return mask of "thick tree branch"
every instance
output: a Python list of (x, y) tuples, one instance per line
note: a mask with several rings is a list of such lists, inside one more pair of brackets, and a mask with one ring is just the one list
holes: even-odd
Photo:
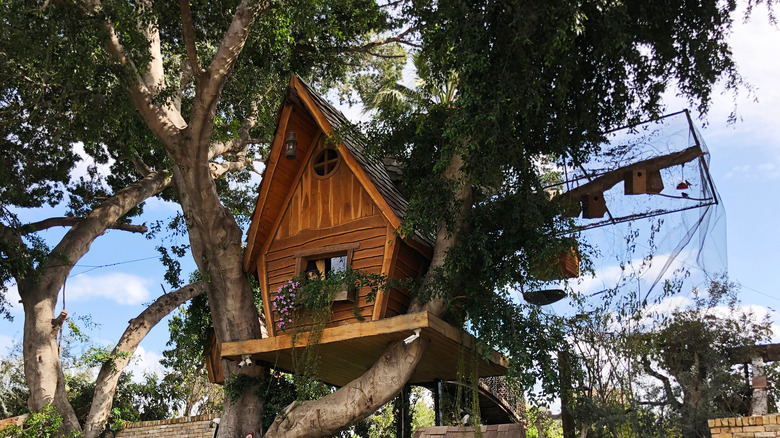
[(154, 95), (152, 90), (148, 87), (135, 64), (127, 55), (112, 25), (107, 22), (103, 22), (102, 26), (109, 36), (105, 43), (107, 51), (121, 64), (129, 69), (136, 79), (130, 86), (131, 99), (151, 130), (160, 141), (167, 146), (172, 147), (176, 144), (180, 131), (186, 124), (181, 115), (170, 106), (165, 108), (153, 103)]
[(188, 285), (176, 291), (161, 296), (137, 317), (129, 321), (128, 326), (114, 348), (111, 355), (112, 359), (103, 364), (96, 380), (95, 393), (87, 420), (84, 429), (85, 438), (94, 438), (102, 432), (110, 412), (119, 377), (141, 341), (160, 320), (186, 301), (207, 291), (207, 284), (199, 282)]
[(259, 108), (258, 104), (270, 90), (270, 86), (263, 95), (255, 95), (250, 98), (250, 106), (248, 114), (242, 122), (238, 132), (238, 137), (234, 138), (227, 142), (220, 142), (212, 144), (209, 150), (208, 158), (211, 159), (230, 152), (237, 153), (245, 153), (247, 145), (251, 143), (259, 143), (265, 140), (252, 139), (249, 132), (256, 127), (259, 113)]
[(598, 193), (606, 191), (626, 178), (626, 173), (636, 170), (641, 169), (648, 171), (658, 170), (686, 163), (700, 157), (703, 153), (700, 147), (694, 146), (681, 151), (645, 160), (626, 166), (616, 169), (596, 178), (591, 181), (562, 194), (561, 196), (566, 196), (573, 202), (577, 202), (584, 196), (590, 193)]
[[(76, 217), (54, 217), (52, 218), (48, 218), (38, 222), (26, 224), (22, 227), (22, 234), (28, 234), (59, 226), (66, 227), (72, 227), (86, 220), (86, 218)], [(145, 223), (141, 225), (126, 224), (120, 223), (115, 223), (106, 227), (108, 229), (113, 229), (137, 233), (146, 233), (148, 230)]]
[(195, 38), (195, 32), (190, 7), (188, 0), (179, 0), (179, 4), (182, 18), (182, 30), (187, 53), (188, 61), (191, 69), (196, 79), (196, 84), (199, 80), (200, 76), (203, 72), (197, 52)]
[[(458, 185), (455, 195), (455, 200), (459, 205), (457, 215), (454, 221), (454, 229), (449, 230), (444, 222), (438, 224), (437, 229), (434, 248), (430, 266), (423, 281), (425, 285), (432, 285), (437, 271), (445, 266), (447, 252), (457, 244), (460, 232), (466, 225), (466, 217), (473, 204), (473, 193), (472, 188), (463, 170), (464, 162), (462, 156), (457, 154), (452, 157), (447, 169), (442, 173), (442, 180), (456, 181)], [(423, 311), (428, 311), (438, 316), (442, 315), (446, 309), (446, 302), (444, 298), (438, 297), (424, 303), (415, 296), (410, 304), (408, 313)]]
[[(95, 238), (101, 235), (131, 209), (144, 200), (160, 192), (171, 184), (171, 179), (168, 171), (158, 171), (150, 174), (141, 180), (119, 191), (115, 195), (103, 202), (88, 215), (70, 229), (56, 246), (51, 253), (54, 257), (50, 257), (47, 262), (47, 280), (57, 284), (62, 284), (73, 264), (86, 254)], [(52, 293), (56, 293), (59, 287), (55, 287)], [(63, 258), (71, 264), (62, 263)]]
[[(177, 143), (180, 130), (186, 127), (186, 123), (179, 112), (168, 102), (163, 106), (158, 105), (153, 102), (154, 98), (164, 85), (164, 74), (161, 51), (159, 29), (153, 25), (144, 26), (139, 22), (139, 29), (146, 35), (149, 42), (151, 60), (143, 75), (124, 49), (113, 25), (109, 21), (103, 20), (100, 26), (107, 35), (104, 45), (107, 51), (117, 62), (127, 68), (135, 80), (129, 87), (131, 99), (151, 130), (162, 143), (169, 147), (174, 147)], [(77, 4), (85, 15), (94, 16), (103, 8), (100, 0), (86, 0)], [(58, 4), (70, 4), (70, 0), (59, 0)]]
[(391, 343), (378, 362), (359, 378), (342, 387), (337, 391), (317, 400), (300, 402), (295, 402), (287, 407), (284, 412), (279, 414), (264, 437), (286, 437), (330, 436), (335, 434), (346, 425), (354, 423), (368, 416), (381, 406), (394, 398), (411, 376), (430, 340), (419, 338), (407, 346), (402, 340)]
[(269, 3), (256, 0), (243, 0), (236, 10), (231, 23), (223, 38), (222, 42), (208, 69), (208, 82), (203, 94), (212, 102), (217, 100), (228, 75), (237, 61), (238, 57), (242, 50), (249, 32), (250, 25), (261, 8), (267, 8)]
[[(207, 81), (203, 86), (198, 87), (192, 113), (190, 126), (192, 138), (197, 139), (196, 148), (196, 163), (207, 161), (212, 156), (210, 150), (210, 141), (213, 128), (213, 119), (223, 86), (238, 59), (248, 36), (250, 26), (259, 11), (270, 7), (267, 0), (242, 0), (224, 37), (206, 73)], [(255, 108), (243, 123), (250, 123), (250, 128), (254, 126), (257, 116)]]
[[(140, 20), (138, 22), (138, 29), (145, 37), (149, 44), (150, 61), (144, 70), (142, 77), (146, 86), (151, 92), (153, 96), (158, 95), (165, 85), (164, 70), (162, 57), (160, 33), (156, 24), (151, 22), (145, 23)], [(139, 4), (141, 12), (152, 8), (151, 0), (141, 0)]]
[(671, 405), (677, 409), (679, 409), (682, 405), (677, 399), (674, 395), (669, 378), (661, 374), (652, 368), (648, 358), (643, 357), (641, 361), (643, 366), (644, 371), (651, 376), (661, 381), (662, 382), (666, 398), (666, 402)]
[(231, 172), (240, 172), (246, 168), (246, 164), (244, 159), (240, 159), (239, 161), (226, 161), (218, 163), (212, 162), (209, 163), (210, 171), (213, 179), (218, 179), (226, 173)]
[(152, 173), (153, 171), (143, 160), (137, 152), (133, 151), (133, 154), (131, 158), (133, 164), (137, 172), (143, 177), (145, 177)]

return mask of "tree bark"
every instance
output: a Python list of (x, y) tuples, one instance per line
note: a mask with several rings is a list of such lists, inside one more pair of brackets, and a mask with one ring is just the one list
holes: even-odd
[[(208, 294), (215, 331), (218, 342), (227, 342), (262, 337), (258, 315), (246, 275), (243, 271), (241, 242), (242, 232), (230, 211), (219, 202), (214, 182), (211, 178), (208, 162), (186, 166), (179, 166), (175, 171), (176, 186), (180, 196), (180, 202), (187, 221), (191, 248), (200, 272), (206, 273), (209, 283)], [(252, 432), (258, 437), (262, 432), (262, 400), (253, 388), (245, 388), (238, 402), (234, 403), (226, 402), (219, 427), (219, 436), (235, 436)], [(233, 361), (223, 360), (223, 368), (227, 377), (239, 373), (249, 375), (258, 386), (265, 375), (261, 367), (245, 367), (239, 370)]]
[[(63, 427), (68, 431), (80, 429), (75, 412), (68, 401), (56, 337), (59, 326), (54, 324), (54, 311), (57, 299), (58, 285), (47, 282), (39, 285), (18, 282), (20, 295), (24, 292), (22, 301), (25, 315), (23, 337), (23, 350), (25, 377), (29, 391), (28, 406), (31, 411), (39, 411), (47, 405), (52, 405), (63, 418)], [(54, 293), (50, 292), (54, 287)]]
[(315, 401), (295, 402), (287, 407), (284, 412), (278, 415), (265, 437), (295, 438), (327, 436), (332, 435), (347, 426), (363, 419), (397, 396), (410, 377), (420, 360), (428, 342), (421, 337), (407, 345), (400, 341), (392, 342), (378, 362), (362, 376), (333, 393)]
[(102, 365), (96, 381), (95, 391), (89, 413), (84, 426), (84, 438), (96, 438), (104, 429), (105, 423), (109, 416), (120, 375), (124, 370), (140, 342), (159, 321), (180, 305), (192, 298), (206, 292), (207, 286), (203, 283), (194, 283), (160, 297), (137, 317), (129, 321), (129, 325), (117, 343), (112, 352), (111, 359)]

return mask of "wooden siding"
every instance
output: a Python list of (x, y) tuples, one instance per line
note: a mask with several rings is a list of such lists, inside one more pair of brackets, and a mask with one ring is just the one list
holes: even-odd
[[(351, 267), (375, 274), (381, 274), (385, 251), (387, 222), (382, 216), (370, 197), (348, 167), (340, 163), (332, 176), (325, 178), (317, 177), (312, 170), (311, 160), (323, 146), (321, 139), (316, 149), (310, 152), (292, 192), (287, 197), (287, 204), (282, 216), (276, 220), (277, 226), (263, 258), (265, 266), (257, 270), (266, 274), (266, 282), (262, 286), (264, 294), (272, 302), (279, 287), (298, 274), (295, 254), (302, 251), (315, 250), (348, 243), (358, 245), (352, 252)], [(332, 325), (355, 321), (356, 305), (358, 315), (371, 320), (374, 304), (366, 301), (370, 290), (366, 288), (358, 292), (357, 303), (335, 303), (332, 308)], [(275, 323), (277, 315), (271, 315)]]
[[(393, 267), (393, 271), (390, 275), (394, 278), (401, 280), (414, 279), (418, 279), (421, 275), (421, 270), (425, 261), (424, 257), (418, 252), (412, 249), (409, 245), (402, 241), (397, 249), (398, 253)], [(393, 288), (388, 298), (385, 317), (390, 317), (406, 313), (411, 300), (411, 298), (406, 288)]]
[(276, 233), (275, 239), (283, 239), (293, 236), (306, 229), (321, 229), (343, 224), (352, 220), (375, 215), (379, 213), (369, 195), (347, 166), (340, 164), (333, 175), (327, 178), (318, 178), (313, 174), (310, 159), (299, 179)]
[[(296, 275), (296, 258), (292, 255), (297, 251), (311, 249), (317, 249), (344, 242), (356, 243), (358, 247), (353, 250), (352, 261), (352, 267), (374, 274), (380, 274), (384, 251), (386, 226), (382, 218), (376, 215), (359, 222), (364, 228), (356, 230), (339, 230), (340, 227), (332, 227), (333, 234), (323, 233), (312, 239), (294, 246), (287, 246), (283, 243), (291, 243), (292, 240), (274, 242), (269, 250), (266, 263), (268, 279), (267, 288), (270, 300), (273, 301), (280, 286)], [(334, 324), (344, 321), (355, 320), (355, 305), (351, 303), (335, 303), (332, 307)], [(362, 317), (371, 319), (373, 311), (373, 303), (367, 303), (368, 287), (358, 291), (358, 312)]]

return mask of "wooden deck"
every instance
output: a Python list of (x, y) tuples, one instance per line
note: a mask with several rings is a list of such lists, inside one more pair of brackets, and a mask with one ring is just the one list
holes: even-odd
[[(427, 383), (436, 380), (457, 380), (458, 358), (462, 353), (466, 366), (474, 362), (475, 337), (460, 331), (427, 311), (378, 320), (327, 328), (323, 331), (318, 347), (320, 355), (319, 379), (328, 384), (342, 386), (361, 375), (374, 364), (384, 351), (389, 342), (403, 339), (413, 334), (415, 329), (420, 329), (420, 336), (431, 341), (410, 380), (412, 384)], [(293, 351), (300, 355), (307, 342), (306, 334), (280, 334), (274, 337), (236, 342), (222, 343), (221, 354), (223, 358), (239, 360), (245, 353), (269, 366), (293, 373)], [(491, 349), (488, 355), (489, 360), (477, 359), (479, 377), (502, 375), (506, 373), (507, 360)]]

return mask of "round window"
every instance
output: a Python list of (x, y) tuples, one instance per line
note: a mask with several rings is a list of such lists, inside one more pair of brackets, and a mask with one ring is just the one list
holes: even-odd
[(315, 157), (312, 164), (315, 175), (319, 177), (324, 178), (331, 176), (335, 171), (339, 163), (339, 156), (336, 150), (327, 148), (319, 152)]

